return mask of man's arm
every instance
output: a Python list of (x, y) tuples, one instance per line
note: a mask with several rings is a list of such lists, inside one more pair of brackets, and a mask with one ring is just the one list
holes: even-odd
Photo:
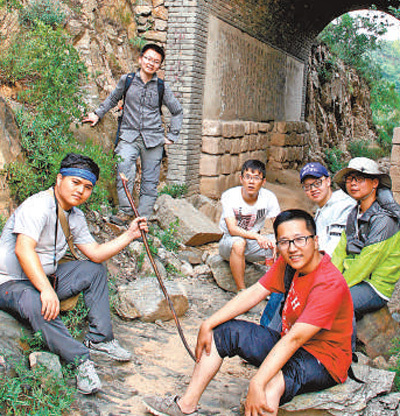
[(148, 228), (146, 218), (140, 217), (132, 221), (128, 229), (123, 234), (112, 240), (99, 245), (97, 242), (86, 244), (77, 244), (78, 249), (93, 262), (100, 263), (105, 261), (117, 254), (134, 240), (141, 236), (140, 229), (148, 233)]
[(15, 248), (15, 252), (22, 269), (33, 285), (39, 291), (42, 304), (41, 312), (45, 320), (49, 321), (56, 318), (58, 316), (60, 309), (60, 302), (44, 271), (38, 255), (35, 250), (37, 243), (34, 239), (23, 234), (18, 234)]
[[(261, 248), (268, 249), (266, 248), (274, 249), (275, 245), (273, 241), (264, 236), (259, 233), (252, 231), (247, 231), (237, 225), (237, 221), (235, 217), (231, 217), (229, 218), (225, 218), (225, 222), (227, 226), (229, 232), (231, 236), (239, 236), (244, 238), (253, 240), (257, 240), (257, 241)], [(272, 222), (276, 218), (271, 218)]]
[(166, 145), (171, 144), (177, 141), (182, 127), (183, 117), (183, 110), (181, 105), (170, 88), (166, 82), (165, 87), (163, 99), (163, 102), (167, 107), (171, 115), (170, 124), (167, 136), (165, 140)]
[(208, 356), (209, 353), (210, 355), (212, 338), (212, 330), (219, 325), (232, 319), (248, 311), (269, 295), (270, 291), (257, 282), (249, 288), (241, 292), (210, 317), (204, 321), (200, 327), (198, 335), (196, 349), (195, 353), (197, 361), (199, 361), (204, 350)]
[(264, 411), (273, 411), (267, 402), (265, 392), (268, 384), (282, 368), (298, 349), (319, 332), (321, 328), (310, 324), (302, 323), (295, 323), (288, 333), (276, 344), (267, 356), (258, 370), (250, 382), (246, 402), (246, 415), (260, 414)]

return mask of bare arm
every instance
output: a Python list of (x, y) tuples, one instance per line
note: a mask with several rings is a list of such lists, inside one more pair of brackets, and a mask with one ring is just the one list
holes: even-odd
[(77, 245), (77, 246), (81, 252), (94, 262), (99, 263), (104, 262), (118, 253), (134, 240), (141, 236), (140, 230), (148, 231), (146, 219), (147, 218), (141, 217), (133, 220), (128, 229), (122, 234), (113, 240), (100, 244), (96, 242), (88, 244)]
[(305, 323), (296, 323), (290, 330), (272, 349), (263, 362), (259, 369), (250, 382), (246, 403), (246, 415), (261, 414), (265, 410), (271, 412), (272, 410), (267, 402), (265, 393), (267, 385), (282, 368), (298, 349), (306, 343), (310, 339), (319, 332), (321, 328)]
[(215, 327), (248, 311), (268, 296), (271, 293), (258, 282), (236, 296), (210, 317), (203, 322), (199, 330), (195, 354), (198, 362), (199, 361), (204, 350), (208, 356), (211, 350), (212, 331)]
[[(237, 225), (237, 220), (233, 216), (229, 218), (225, 218), (226, 225), (231, 236), (239, 236), (244, 238), (253, 240), (257, 240), (257, 241), (261, 248), (267, 248), (274, 249), (275, 245), (273, 241), (262, 235), (256, 232), (251, 231), (247, 231)], [(273, 221), (275, 218), (270, 219)]]
[(42, 308), (41, 312), (45, 320), (51, 320), (56, 318), (59, 313), (59, 300), (46, 275), (44, 271), (38, 255), (35, 250), (37, 242), (30, 237), (23, 234), (18, 234), (15, 249), (15, 253), (24, 272), (34, 286), (40, 293)]

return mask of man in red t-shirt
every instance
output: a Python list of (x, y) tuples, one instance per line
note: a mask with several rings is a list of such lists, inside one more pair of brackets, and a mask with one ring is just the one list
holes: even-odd
[[(250, 382), (245, 405), (245, 416), (276, 415), (280, 404), (288, 402), (296, 395), (307, 392), (321, 390), (345, 381), (352, 357), (351, 346), (353, 307), (349, 289), (342, 275), (330, 261), (330, 257), (319, 252), (314, 219), (307, 213), (300, 210), (288, 210), (279, 214), (274, 223), (274, 231), (280, 255), (278, 260), (259, 282), (239, 294), (213, 315), (202, 323), (198, 335), (196, 353), (197, 362), (188, 388), (181, 398), (176, 396), (165, 398), (150, 396), (143, 400), (151, 414), (169, 416), (198, 415), (197, 404), (204, 390), (220, 368), (224, 357), (238, 355), (259, 368)], [(282, 333), (253, 323), (234, 319), (252, 308), (273, 292), (287, 293), (282, 315)]]

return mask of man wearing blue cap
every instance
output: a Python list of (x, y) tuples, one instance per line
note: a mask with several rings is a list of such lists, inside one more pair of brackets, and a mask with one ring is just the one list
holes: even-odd
[[(83, 213), (76, 207), (87, 201), (99, 176), (99, 166), (86, 156), (70, 153), (63, 160), (54, 187), (31, 196), (22, 203), (11, 216), (5, 226), (0, 239), (0, 308), (26, 321), (36, 332), (40, 331), (50, 351), (61, 356), (65, 362), (77, 365), (77, 389), (84, 394), (90, 394), (100, 390), (101, 383), (90, 358), (90, 350), (99, 352), (119, 361), (130, 361), (131, 353), (120, 346), (117, 340), (113, 337), (109, 305), (106, 269), (101, 263), (112, 257), (141, 235), (141, 230), (147, 230), (146, 220), (142, 218), (135, 219), (124, 233), (112, 240), (99, 245), (91, 235)], [(83, 344), (72, 338), (59, 316), (60, 302), (82, 292), (88, 312), (89, 329)], [(76, 246), (89, 260), (79, 261), (59, 262), (65, 254), (69, 245), (65, 230), (69, 231)]]
[(317, 162), (312, 162), (305, 165), (300, 172), (300, 179), (303, 189), (310, 200), (318, 205), (314, 218), (317, 228), (317, 233), (319, 241), (319, 249), (325, 252), (331, 256), (340, 239), (340, 237), (346, 225), (347, 218), (352, 208), (356, 205), (356, 201), (341, 190), (333, 192), (331, 188), (331, 179), (328, 170), (321, 164)]

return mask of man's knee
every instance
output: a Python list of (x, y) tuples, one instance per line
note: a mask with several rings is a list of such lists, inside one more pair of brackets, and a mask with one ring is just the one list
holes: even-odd
[(245, 253), (246, 245), (246, 240), (244, 239), (237, 239), (237, 240), (233, 242), (231, 250), (231, 256), (234, 255), (242, 257), (244, 257)]
[(87, 282), (87, 285), (91, 285), (93, 283), (102, 283), (107, 281), (107, 271), (103, 264), (97, 263), (90, 261), (82, 261), (79, 267), (79, 274), (82, 280)]

